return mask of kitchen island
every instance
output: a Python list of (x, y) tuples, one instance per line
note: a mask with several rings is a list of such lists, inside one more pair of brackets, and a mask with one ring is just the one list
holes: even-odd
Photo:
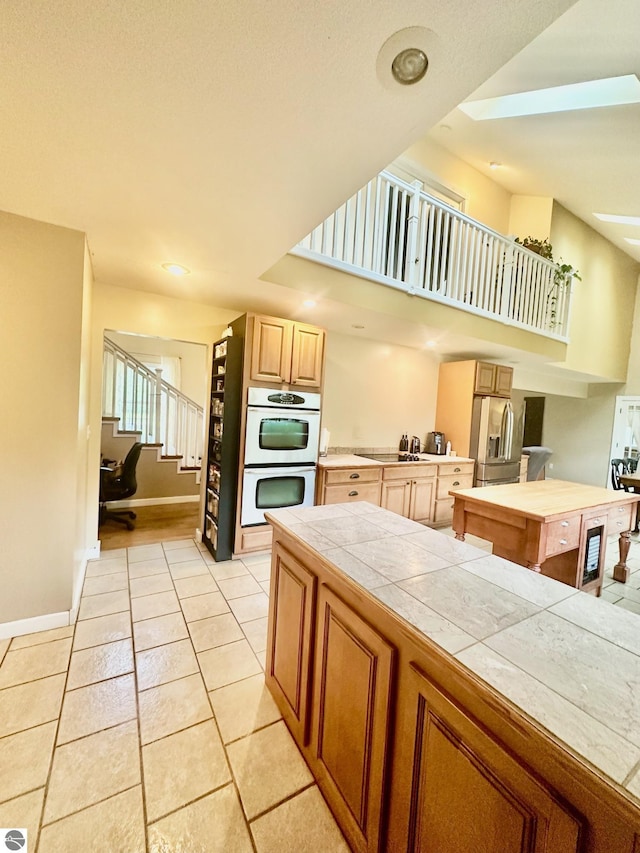
[(630, 544), (629, 535), (635, 507), (640, 495), (558, 480), (544, 480), (523, 483), (459, 490), (454, 493), (453, 527), (457, 539), (463, 541), (467, 532), (493, 542), (493, 553), (581, 589), (600, 595), (603, 580), (604, 552), (607, 534), (619, 533), (619, 560), (614, 569), (614, 579), (624, 582), (628, 574), (626, 562)]
[(288, 725), (353, 850), (508, 853), (638, 853), (640, 846), (640, 617), (371, 504), (358, 503), (276, 511), (267, 516), (274, 529), (266, 679)]

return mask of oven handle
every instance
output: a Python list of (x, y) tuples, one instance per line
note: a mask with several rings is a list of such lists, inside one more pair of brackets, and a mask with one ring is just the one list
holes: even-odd
[(254, 468), (244, 467), (244, 474), (246, 475), (261, 476), (277, 474), (281, 476), (288, 476), (294, 474), (306, 474), (315, 471), (315, 465), (299, 467), (282, 466), (277, 468)]
[(287, 412), (296, 413), (301, 413), (320, 416), (320, 409), (298, 408), (290, 408), (283, 406), (279, 407), (247, 406), (247, 412), (271, 415)]

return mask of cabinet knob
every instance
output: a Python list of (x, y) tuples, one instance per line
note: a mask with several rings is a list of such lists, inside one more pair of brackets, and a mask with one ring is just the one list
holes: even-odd
[(602, 520), (598, 517), (592, 520), (592, 523), (595, 525), (599, 524), (601, 521)]
[(349, 496), (356, 496), (359, 494), (357, 490), (353, 490), (349, 492)]
[(569, 526), (569, 522), (565, 520), (566, 521), (562, 521), (561, 524), (562, 527), (567, 527)]
[(350, 474), (350, 479), (357, 479), (360, 477), (359, 473), (354, 473)]
[(559, 544), (561, 545), (565, 545), (567, 544), (567, 540), (565, 539), (561, 539)]

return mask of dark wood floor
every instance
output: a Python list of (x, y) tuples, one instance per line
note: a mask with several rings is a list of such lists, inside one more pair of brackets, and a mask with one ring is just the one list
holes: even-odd
[(134, 530), (130, 531), (123, 525), (112, 520), (105, 521), (98, 531), (102, 551), (175, 539), (193, 538), (197, 527), (200, 527), (199, 510), (199, 502), (184, 503), (136, 507), (134, 510), (137, 516)]

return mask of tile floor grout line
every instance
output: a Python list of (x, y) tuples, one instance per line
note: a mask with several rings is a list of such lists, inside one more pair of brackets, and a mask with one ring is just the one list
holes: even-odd
[(138, 787), (141, 783), (136, 783), (113, 794), (110, 794), (73, 811), (62, 815), (49, 822), (43, 824), (43, 828), (47, 828), (55, 825), (71, 817), (78, 815), (87, 810), (104, 803), (107, 802), (114, 797), (132, 790)]
[[(231, 782), (234, 788), (236, 798), (241, 810), (242, 815), (245, 822), (248, 837), (252, 846), (254, 853), (258, 853), (250, 826), (240, 794), (239, 788), (228, 752), (223, 740), (215, 712), (200, 663), (190, 632), (189, 637), (199, 670), (209, 705), (212, 715), (212, 720), (217, 732), (224, 753), (225, 761), (227, 765)], [(186, 623), (186, 618), (183, 611), (183, 615)]]
[[(43, 826), (45, 812), (49, 793), (49, 789), (55, 756), (56, 752), (61, 720), (63, 711), (73, 649), (78, 620), (76, 616), (71, 637), (71, 641), (67, 666), (55, 728), (53, 743), (48, 769), (47, 775), (44, 786), (43, 797), (36, 836), (35, 853), (39, 850)], [(86, 568), (83, 580), (83, 589), (86, 578)], [(80, 603), (78, 606), (78, 615), (80, 611)], [(79, 600), (82, 601), (82, 593)]]
[(314, 777), (312, 780), (301, 788), (288, 795), (280, 801), (272, 805), (266, 809), (252, 817), (249, 822), (250, 824), (254, 822), (277, 809), (284, 804), (294, 799), (301, 794), (310, 789), (317, 787), (317, 783)]

